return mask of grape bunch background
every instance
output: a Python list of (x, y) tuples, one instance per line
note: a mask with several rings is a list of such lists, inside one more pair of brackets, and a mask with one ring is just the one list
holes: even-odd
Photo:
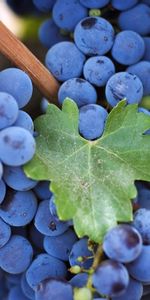
[[(88, 270), (92, 267), (93, 259), (97, 246), (88, 249), (88, 237), (79, 239), (74, 232), (72, 221), (64, 222), (59, 220), (55, 203), (55, 198), (50, 189), (50, 181), (38, 182), (27, 178), (23, 170), (24, 164), (31, 160), (35, 152), (37, 132), (34, 131), (34, 125), (31, 117), (23, 109), (31, 100), (33, 89), (31, 79), (22, 71), (16, 68), (10, 68), (0, 71), (0, 300), (25, 300), (29, 299), (44, 300), (73, 300), (75, 288), (86, 287), (88, 280)], [(7, 0), (11, 8), (19, 15), (33, 14), (37, 16), (42, 13), (46, 19), (39, 28), (39, 41), (48, 49), (45, 59), (46, 66), (61, 84), (58, 94), (58, 102), (60, 107), (66, 97), (72, 98), (79, 107), (79, 132), (85, 139), (94, 140), (100, 137), (103, 133), (109, 112), (121, 99), (126, 99), (127, 104), (138, 103), (140, 112), (150, 115), (150, 111), (143, 104), (145, 99), (150, 99), (150, 0), (128, 0), (124, 1), (116, 0), (47, 0), (25, 0), (21, 1)], [(103, 259), (91, 278), (95, 290), (93, 296), (95, 300), (105, 299), (132, 300), (149, 299), (150, 295), (150, 185), (146, 182), (136, 182), (138, 194), (136, 199), (132, 200), (134, 215), (134, 220), (132, 224), (121, 224), (109, 231), (106, 235), (103, 242)], [(48, 103), (47, 99), (42, 99), (41, 106), (42, 112), (45, 113)], [(69, 269), (77, 265), (83, 269), (81, 273), (73, 275), (75, 268)], [(81, 290), (86, 300), (91, 299), (87, 290)], [(75, 300), (84, 299), (81, 293)]]

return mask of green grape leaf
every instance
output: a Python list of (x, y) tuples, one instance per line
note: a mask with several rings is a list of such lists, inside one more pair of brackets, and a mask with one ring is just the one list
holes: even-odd
[(130, 105), (126, 105), (125, 101), (121, 101), (110, 113), (107, 120), (104, 133), (101, 138), (94, 141), (88, 141), (81, 137), (78, 131), (78, 123), (79, 113), (76, 105), (71, 99), (66, 99), (61, 110), (54, 105), (50, 104), (45, 115), (41, 116), (36, 120), (35, 125), (36, 131), (38, 132), (36, 153), (34, 157), (25, 167), (25, 171), (28, 177), (38, 180), (51, 180), (51, 189), (54, 193), (58, 212), (60, 219), (64, 220), (73, 219), (75, 229), (79, 237), (87, 236), (92, 240), (96, 242), (101, 242), (108, 229), (114, 226), (119, 222), (128, 222), (132, 220), (132, 205), (131, 201), (136, 195), (135, 180), (143, 180), (150, 181), (150, 136), (143, 133), (150, 128), (150, 116), (138, 112), (136, 104)]

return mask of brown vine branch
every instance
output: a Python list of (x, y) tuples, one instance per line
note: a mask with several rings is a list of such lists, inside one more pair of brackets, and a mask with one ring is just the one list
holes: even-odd
[(59, 84), (55, 78), (52, 75), (44, 66), (31, 52), (21, 41), (19, 41), (15, 35), (0, 21), (0, 53), (1, 53), (11, 61), (18, 67), (27, 73), (33, 81), (36, 86), (41, 92), (43, 96), (51, 102), (53, 103), (57, 103), (57, 94), (59, 86)]

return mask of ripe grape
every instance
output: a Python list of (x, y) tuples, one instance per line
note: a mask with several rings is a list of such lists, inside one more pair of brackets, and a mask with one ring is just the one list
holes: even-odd
[[(117, 34), (112, 48), (112, 55), (114, 59), (118, 62), (123, 65), (131, 65), (136, 63), (141, 60), (144, 54), (145, 48), (145, 44), (142, 37), (137, 33), (133, 31), (126, 30)], [(128, 71), (129, 73), (131, 72), (129, 71)]]
[(112, 48), (114, 40), (114, 30), (111, 24), (106, 20), (102, 18), (98, 17), (87, 17), (79, 22), (76, 27), (74, 33), (74, 39), (77, 46), (83, 53), (89, 56), (96, 55), (103, 55), (105, 54)]
[(72, 229), (69, 229), (61, 235), (57, 236), (49, 237), (51, 236), (45, 236), (43, 245), (46, 252), (52, 256), (57, 258), (61, 260), (68, 261), (69, 257), (69, 255), (74, 244), (77, 240), (77, 236), (76, 235)]
[(4, 171), (4, 173), (3, 177), (6, 184), (11, 188), (17, 191), (26, 191), (30, 190), (36, 186), (37, 185), (37, 181), (31, 179), (26, 176), (22, 167), (15, 167), (5, 166)]
[(85, 18), (88, 14), (88, 10), (83, 6), (81, 4), (79, 0), (56, 0), (56, 2), (53, 8), (53, 12), (52, 13), (53, 19), (57, 26), (67, 31), (73, 31), (76, 25), (81, 19)]
[(8, 127), (13, 124), (16, 120), (17, 119), (19, 110), (18, 109), (18, 105), (16, 101), (13, 96), (10, 95), (6, 93), (2, 92), (0, 92), (0, 130), (1, 130)]
[(45, 12), (49, 12), (52, 8), (56, 1), (57, 0), (33, 0), (34, 5), (41, 11)]
[(68, 39), (67, 36), (61, 34), (60, 29), (54, 22), (52, 19), (47, 19), (47, 20), (43, 22), (39, 29), (39, 34), (38, 32), (40, 42), (46, 47), (49, 48), (56, 44), (56, 43), (67, 40)]
[(134, 215), (133, 225), (140, 233), (142, 237), (144, 243), (146, 244), (150, 244), (150, 210), (143, 208), (141, 208), (137, 210)]
[(24, 107), (30, 100), (32, 95), (33, 89), (33, 88), (31, 80), (27, 74), (21, 70), (16, 68), (9, 68), (0, 72), (0, 92), (4, 92), (9, 94), (13, 96), (17, 102), (19, 107), (20, 108)]
[(36, 292), (36, 300), (58, 300), (62, 299), (67, 300), (73, 300), (73, 291), (71, 285), (66, 282), (61, 281), (52, 279), (49, 279), (41, 284)]
[(126, 99), (129, 104), (138, 103), (141, 101), (143, 94), (143, 87), (142, 83), (138, 77), (136, 75), (130, 74), (127, 72), (120, 72), (115, 74), (108, 80), (108, 81), (106, 85), (105, 94), (106, 94), (106, 98), (108, 102), (111, 106), (115, 106), (120, 100), (125, 99)]
[(24, 226), (31, 222), (33, 219), (37, 209), (37, 200), (33, 192), (31, 191), (20, 192), (11, 190), (7, 192), (5, 199), (2, 204), (0, 210), (0, 217), (8, 224), (12, 226)]
[(34, 126), (33, 121), (29, 114), (24, 111), (20, 110), (19, 111), (18, 116), (14, 124), (13, 125), (13, 126), (22, 127), (29, 131), (32, 135), (33, 134), (34, 128)]
[(68, 42), (64, 41), (56, 44), (52, 47), (51, 47), (47, 53), (45, 61), (46, 65), (49, 70), (59, 81), (63, 81), (67, 80), (71, 78), (80, 76), (82, 72), (83, 64), (85, 60), (85, 56), (79, 50), (73, 42)]
[(113, 297), (112, 300), (140, 300), (142, 296), (143, 292), (143, 287), (141, 283), (131, 278), (130, 279), (129, 284), (125, 292), (121, 296), (117, 297)]
[(139, 4), (132, 8), (128, 10), (123, 12), (119, 15), (118, 21), (119, 27), (120, 25), (121, 30), (132, 30), (138, 33), (143, 36), (148, 35), (150, 32), (150, 20), (149, 16), (150, 12), (150, 7), (149, 7), (145, 4), (139, 3)]
[(111, 0), (80, 0), (81, 4), (88, 8), (101, 8), (107, 5), (110, 1)]
[(109, 78), (114, 74), (115, 74), (115, 67), (113, 63), (108, 57), (104, 56), (95, 56), (90, 58), (89, 58), (86, 62), (83, 69), (83, 73), (86, 80), (90, 82), (90, 83), (99, 87), (105, 86)]
[(64, 82), (60, 87), (58, 94), (58, 100), (61, 105), (67, 96), (68, 97), (75, 101), (79, 108), (80, 107), (84, 105), (92, 103), (96, 103), (97, 98), (97, 94), (96, 91), (92, 85), (87, 81), (83, 79), (77, 78), (73, 78)]
[[(81, 239), (75, 243), (74, 244), (70, 253), (69, 258), (69, 262), (71, 266), (80, 265), (78, 266), (83, 266), (85, 268), (90, 268), (91, 264), (92, 266), (93, 258), (91, 258), (92, 254), (92, 253), (88, 248), (88, 242), (87, 238), (83, 238)], [(82, 258), (80, 262), (78, 259), (79, 257)]]
[(144, 96), (149, 95), (150, 95), (150, 87), (149, 82), (150, 66), (150, 62), (146, 61), (141, 61), (137, 63), (137, 64), (130, 66), (127, 68), (127, 72), (132, 73), (130, 74), (135, 74), (141, 81), (143, 85), (143, 94)]
[(65, 264), (61, 261), (47, 254), (43, 253), (39, 255), (33, 260), (26, 273), (26, 278), (29, 285), (32, 289), (36, 290), (36, 288), (40, 283), (42, 281), (49, 278), (49, 277), (62, 278), (66, 276), (67, 272), (67, 270)]
[[(21, 277), (21, 283), (20, 281), (22, 292), (23, 290), (23, 294), (28, 298), (32, 300), (33, 299), (35, 299), (35, 294), (33, 290), (29, 285), (26, 278), (26, 273), (23, 273)], [(22, 300), (21, 298), (20, 300)]]
[(103, 243), (103, 247), (104, 251), (108, 257), (119, 262), (126, 263), (133, 261), (139, 256), (142, 250), (142, 239), (139, 233), (136, 229), (129, 225), (126, 225), (122, 224), (124, 225), (119, 225), (115, 227), (108, 231), (109, 232), (105, 235)]
[(29, 131), (23, 128), (15, 126), (13, 128), (13, 126), (4, 129), (0, 131), (0, 146), (1, 144), (0, 151), (0, 157), (1, 161), (7, 165), (12, 166), (20, 166), (26, 163), (30, 160), (31, 160), (35, 152), (35, 141), (33, 137)]
[(79, 115), (79, 131), (83, 137), (89, 140), (94, 140), (100, 137), (102, 134), (104, 130), (105, 124), (108, 114), (107, 112), (102, 106), (94, 104), (90, 104), (83, 106), (80, 108)]
[(129, 282), (129, 277), (128, 273), (126, 269), (121, 263), (111, 260), (107, 260), (102, 262), (93, 275), (93, 284), (94, 286), (100, 294), (105, 295), (111, 297), (117, 297), (124, 293), (126, 290), (128, 286)]
[(122, 11), (127, 10), (131, 8), (137, 4), (138, 2), (138, 0), (127, 0), (123, 1), (117, 0), (111, 0), (112, 6), (116, 9)]
[(44, 200), (40, 203), (39, 204), (38, 209), (36, 214), (35, 216), (35, 220), (34, 224), (38, 231), (47, 236), (58, 236), (65, 232), (68, 228), (69, 226), (68, 222), (64, 222), (56, 220), (55, 217), (52, 216), (49, 209), (49, 200)]
[(0, 180), (0, 205), (2, 203), (5, 197), (6, 193), (6, 186), (3, 180)]
[(33, 250), (31, 245), (27, 239), (21, 236), (17, 235), (12, 235), (8, 242), (1, 248), (0, 249), (0, 265), (3, 270), (11, 274), (19, 274), (25, 271), (29, 266), (32, 260), (33, 254)]
[(149, 256), (150, 250), (150, 245), (143, 245), (142, 251), (141, 253), (136, 260), (127, 265), (129, 273), (133, 278), (141, 282), (148, 283), (150, 282), (150, 268), (148, 267), (150, 263), (150, 254)]

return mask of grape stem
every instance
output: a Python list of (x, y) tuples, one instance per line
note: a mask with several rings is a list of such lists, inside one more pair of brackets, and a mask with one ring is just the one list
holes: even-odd
[[(92, 265), (88, 273), (89, 273), (89, 275), (86, 287), (91, 290), (92, 294), (93, 293), (97, 291), (93, 288), (92, 281), (92, 275), (95, 271), (99, 265), (103, 258), (103, 251), (102, 244), (99, 244), (96, 252), (94, 256), (94, 260)], [(108, 299), (110, 298), (105, 298)]]
[(59, 83), (57, 81), (53, 76), (44, 66), (31, 52), (20, 40), (18, 40), (16, 36), (0, 21), (0, 53), (1, 53), (18, 67), (27, 73), (30, 77), (36, 86), (41, 92), (44, 97), (48, 100), (53, 103), (57, 103), (57, 95), (59, 87)]
[(102, 260), (103, 252), (102, 244), (99, 244), (95, 255), (94, 258), (94, 260), (91, 268), (93, 271), (94, 272), (97, 268)]

